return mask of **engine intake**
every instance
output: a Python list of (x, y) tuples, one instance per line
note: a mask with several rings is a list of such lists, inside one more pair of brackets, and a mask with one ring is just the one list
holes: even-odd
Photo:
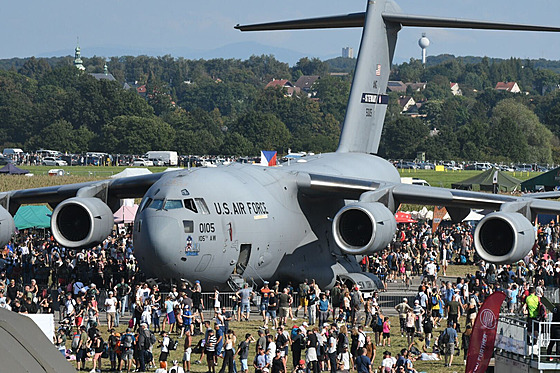
[(530, 221), (521, 214), (517, 213), (495, 212), (488, 215), (479, 222), (475, 230), (474, 237), (475, 248), (479, 256), (486, 261), (497, 264), (514, 263), (524, 258), (532, 248), (536, 240), (536, 234), (533, 226)]
[(10, 213), (4, 208), (0, 205), (0, 247), (6, 245), (10, 240), (15, 231), (15, 225), (14, 220)]
[(369, 254), (384, 249), (390, 242), (396, 231), (396, 221), (392, 212), (381, 203), (363, 203), (359, 202), (344, 207), (337, 213), (333, 221), (333, 233), (335, 241), (342, 251), (346, 254), (356, 255)]
[(104, 202), (97, 198), (84, 198), (75, 197), (66, 200), (62, 202), (54, 209), (51, 220), (51, 227), (54, 238), (62, 245), (71, 248), (75, 248), (91, 246), (101, 242), (111, 233), (114, 223), (113, 214), (111, 210)]

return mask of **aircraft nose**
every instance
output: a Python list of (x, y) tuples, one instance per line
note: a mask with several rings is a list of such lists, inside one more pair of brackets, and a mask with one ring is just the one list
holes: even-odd
[(150, 216), (142, 218), (138, 239), (135, 239), (135, 252), (138, 247), (138, 259), (146, 263), (145, 267), (151, 268), (156, 273), (160, 271), (174, 260), (178, 255), (179, 247), (181, 240), (181, 234), (183, 230), (177, 219), (163, 216)]

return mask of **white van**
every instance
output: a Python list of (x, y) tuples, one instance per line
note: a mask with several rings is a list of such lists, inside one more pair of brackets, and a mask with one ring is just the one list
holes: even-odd
[(178, 165), (178, 156), (177, 152), (173, 151), (150, 151), (146, 153), (145, 158), (151, 160), (155, 165), (176, 166)]
[(12, 158), (15, 157), (16, 157), (24, 153), (22, 149), (18, 148), (5, 148), (3, 151), (3, 156)]

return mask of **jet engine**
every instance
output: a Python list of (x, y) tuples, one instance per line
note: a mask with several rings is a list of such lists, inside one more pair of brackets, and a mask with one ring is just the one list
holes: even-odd
[(91, 246), (101, 242), (111, 233), (114, 223), (113, 213), (109, 207), (101, 200), (97, 198), (85, 198), (76, 197), (65, 200), (57, 205), (53, 212), (51, 220), (51, 227), (54, 238), (62, 245), (66, 247), (73, 248)]
[(7, 244), (10, 240), (15, 230), (15, 224), (13, 218), (9, 212), (4, 208), (0, 206), (0, 246), (2, 247)]
[(474, 237), (475, 248), (479, 256), (484, 260), (492, 263), (501, 264), (511, 264), (523, 259), (532, 248), (536, 240), (536, 234), (534, 228), (529, 220), (519, 213), (495, 212), (488, 215), (479, 222), (475, 230)]
[(335, 215), (333, 222), (333, 233), (335, 241), (343, 253), (354, 255), (369, 254), (384, 249), (389, 244), (395, 233), (396, 229), (396, 221), (392, 212), (382, 204), (377, 202), (371, 203), (366, 203), (358, 202), (344, 207)]

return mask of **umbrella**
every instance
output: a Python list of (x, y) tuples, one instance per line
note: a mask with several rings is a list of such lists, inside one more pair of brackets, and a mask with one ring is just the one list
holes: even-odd
[(395, 215), (395, 218), (397, 223), (414, 223), (417, 221), (412, 219), (411, 214), (398, 211)]

